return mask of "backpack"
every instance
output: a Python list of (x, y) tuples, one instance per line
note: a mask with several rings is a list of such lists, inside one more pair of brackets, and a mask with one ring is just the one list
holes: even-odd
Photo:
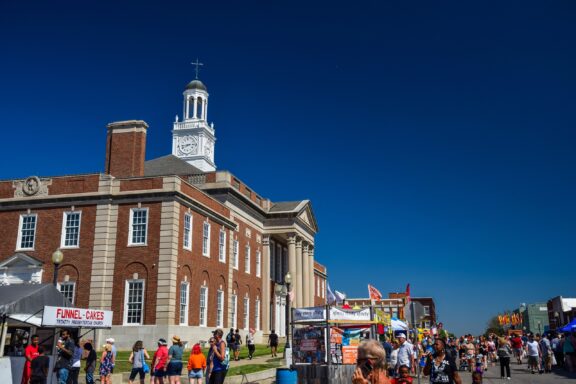
[(228, 333), (226, 337), (226, 341), (228, 345), (232, 343), (233, 341), (233, 335), (232, 333)]

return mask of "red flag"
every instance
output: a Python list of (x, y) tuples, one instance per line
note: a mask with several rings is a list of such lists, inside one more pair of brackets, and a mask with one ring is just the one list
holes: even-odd
[(369, 296), (371, 300), (381, 300), (382, 298), (382, 294), (373, 286), (369, 284), (368, 285)]
[(411, 300), (410, 297), (410, 285), (408, 282), (406, 289), (406, 301), (405, 299), (406, 304), (409, 304)]

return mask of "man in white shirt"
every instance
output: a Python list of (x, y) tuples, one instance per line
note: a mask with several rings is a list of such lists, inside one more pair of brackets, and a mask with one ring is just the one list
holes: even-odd
[(534, 338), (534, 334), (530, 334), (528, 338), (527, 348), (528, 352), (528, 365), (531, 370), (531, 373), (534, 374), (535, 372), (540, 370), (540, 359), (542, 355), (539, 344)]
[(398, 354), (396, 366), (396, 370), (397, 372), (400, 366), (405, 365), (409, 367), (412, 373), (415, 373), (414, 368), (414, 352), (413, 345), (406, 341), (406, 336), (404, 333), (400, 333), (396, 335), (396, 337), (399, 343)]

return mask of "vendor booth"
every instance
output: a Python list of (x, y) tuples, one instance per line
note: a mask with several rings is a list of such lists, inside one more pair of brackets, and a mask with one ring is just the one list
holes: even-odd
[(42, 327), (42, 317), (45, 305), (67, 307), (71, 304), (52, 284), (14, 284), (16, 285), (0, 286), (0, 383), (20, 383), (25, 362), (24, 351), (32, 334), (39, 334), (40, 342), (49, 353), (53, 350), (54, 338), (54, 329)]
[[(69, 330), (74, 339), (82, 341), (82, 337), (92, 331), (94, 335), (90, 341), (95, 345), (95, 329), (106, 329), (112, 327), (112, 311), (78, 308), (70, 307), (70, 303), (52, 284), (20, 284), (0, 287), (0, 317), (2, 318), (0, 358), (0, 383), (20, 383), (25, 362), (24, 351), (32, 334), (39, 335), (40, 343), (50, 357), (50, 368), (54, 366), (56, 354), (56, 335), (59, 329), (65, 329)], [(51, 374), (48, 378), (47, 384), (56, 383), (56, 374)], [(79, 332), (85, 330), (84, 335)]]

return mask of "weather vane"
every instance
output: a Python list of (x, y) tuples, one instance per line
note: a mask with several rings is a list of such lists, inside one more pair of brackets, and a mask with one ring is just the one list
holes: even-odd
[(196, 67), (195, 70), (195, 78), (198, 79), (199, 69), (199, 67), (204, 65), (204, 64), (199, 62), (198, 58), (195, 60), (197, 61), (190, 63)]

